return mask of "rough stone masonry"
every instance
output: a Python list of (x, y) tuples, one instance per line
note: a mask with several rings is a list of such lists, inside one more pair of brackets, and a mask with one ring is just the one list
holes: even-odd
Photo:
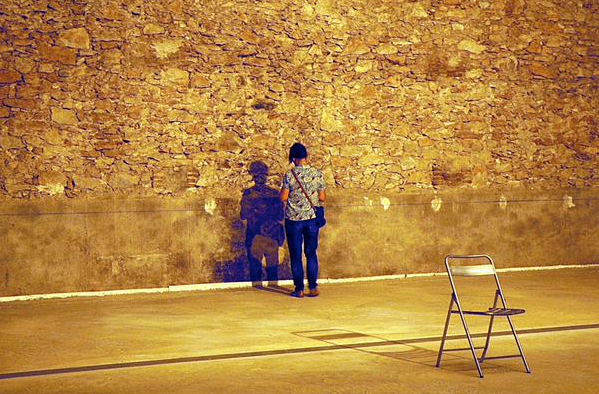
[[(589, 0), (404, 1), (396, 0), (290, 0), (56, 1), (50, 0), (28, 1), (4, 0), (0, 5), (0, 202), (6, 212), (13, 213), (15, 200), (38, 206), (50, 201), (114, 198), (128, 199), (161, 197), (166, 205), (170, 198), (229, 198), (237, 201), (253, 181), (247, 167), (256, 160), (270, 167), (269, 185), (277, 187), (286, 165), (286, 151), (292, 142), (301, 141), (309, 147), (314, 164), (325, 172), (334, 206), (345, 207), (356, 195), (425, 196), (428, 202), (439, 193), (530, 191), (529, 199), (540, 198), (536, 191), (579, 191), (595, 191), (598, 184), (599, 129), (597, 125), (599, 61), (599, 12), (597, 2)], [(194, 280), (214, 281), (212, 267), (204, 267)], [(396, 272), (403, 270), (387, 262), (384, 268), (369, 273)], [(230, 252), (230, 236), (215, 242)]]

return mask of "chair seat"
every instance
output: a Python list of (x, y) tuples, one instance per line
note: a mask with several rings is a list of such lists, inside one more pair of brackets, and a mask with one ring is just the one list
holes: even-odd
[[(522, 314), (526, 313), (524, 309), (502, 308), (490, 308), (486, 311), (463, 311), (464, 314), (476, 315), (493, 316), (509, 316)], [(460, 313), (457, 311), (453, 311), (453, 313)]]

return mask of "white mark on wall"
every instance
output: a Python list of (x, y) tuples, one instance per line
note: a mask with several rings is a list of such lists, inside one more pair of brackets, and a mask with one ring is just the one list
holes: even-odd
[(503, 210), (505, 210), (507, 207), (507, 198), (502, 194), (499, 199), (499, 207)]
[(215, 200), (211, 198), (208, 198), (205, 203), (204, 208), (207, 213), (211, 215), (214, 215), (217, 205)]
[(567, 209), (575, 207), (575, 204), (573, 203), (573, 199), (572, 197), (568, 195), (564, 195), (563, 198), (563, 204), (564, 208), (568, 208)]
[(391, 203), (389, 199), (390, 198), (382, 197), (381, 196), (380, 201), (383, 207), (384, 211), (388, 210), (391, 204)]
[(431, 208), (432, 208), (434, 212), (438, 212), (441, 208), (442, 204), (442, 199), (438, 196), (431, 200)]
[(367, 206), (367, 207), (372, 208), (373, 206), (373, 200), (372, 200), (369, 198), (365, 196), (364, 199)]
[(119, 276), (122, 270), (122, 262), (120, 261), (112, 261), (111, 264), (111, 274), (114, 276)]
[(64, 189), (65, 189), (64, 185), (60, 184), (49, 184), (47, 185), (40, 185), (35, 187), (39, 190), (38, 191), (52, 195), (64, 194)]

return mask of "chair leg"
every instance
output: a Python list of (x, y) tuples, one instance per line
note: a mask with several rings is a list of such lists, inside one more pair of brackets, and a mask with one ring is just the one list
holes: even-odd
[(449, 324), (454, 301), (453, 293), (451, 299), (449, 306), (448, 312), (442, 337), (437, 359), (436, 366), (436, 367), (440, 367), (441, 362), (442, 354), (443, 351)]
[(476, 353), (470, 333), (464, 316), (458, 303), (459, 312), (466, 335), (471, 351), (480, 379), (481, 378), (485, 377), (484, 376), (478, 359)]
[[(491, 332), (492, 334), (492, 328), (494, 321), (494, 317), (496, 316), (491, 316), (485, 344), (484, 349), (482, 355), (480, 359), (480, 363), (483, 363), (486, 357), (488, 350), (490, 342)], [(498, 300), (499, 296), (499, 291), (496, 291), (494, 299), (493, 307), (494, 309), (497, 305)]]
[(531, 373), (531, 371), (528, 364), (523, 351), (517, 335), (516, 331), (509, 315), (507, 318), (509, 324), (516, 343), (521, 357), (527, 373)]
[[(527, 373), (532, 373), (529, 367), (519, 340), (514, 326), (510, 316), (506, 316), (511, 330), (513, 335), (521, 357)], [(497, 295), (500, 297), (503, 307), (507, 309), (507, 305), (504, 296), (498, 284)]]
[(485, 344), (480, 360), (480, 363), (483, 363), (486, 357), (489, 347), (492, 328), (494, 320), (494, 316), (490, 316), (490, 322), (489, 327), (487, 333)]

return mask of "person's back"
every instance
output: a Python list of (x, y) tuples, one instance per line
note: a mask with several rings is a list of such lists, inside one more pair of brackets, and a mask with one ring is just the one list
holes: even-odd
[[(322, 173), (318, 170), (308, 165), (303, 165), (295, 167), (285, 175), (288, 183), (289, 191), (289, 196), (287, 202), (285, 214), (286, 219), (298, 221), (301, 220), (307, 220), (315, 218), (315, 214), (314, 210), (304, 194), (298, 180), (302, 183), (304, 189), (314, 205), (319, 201), (318, 192), (325, 189), (325, 186)], [(295, 171), (295, 177), (293, 174), (291, 171)]]

